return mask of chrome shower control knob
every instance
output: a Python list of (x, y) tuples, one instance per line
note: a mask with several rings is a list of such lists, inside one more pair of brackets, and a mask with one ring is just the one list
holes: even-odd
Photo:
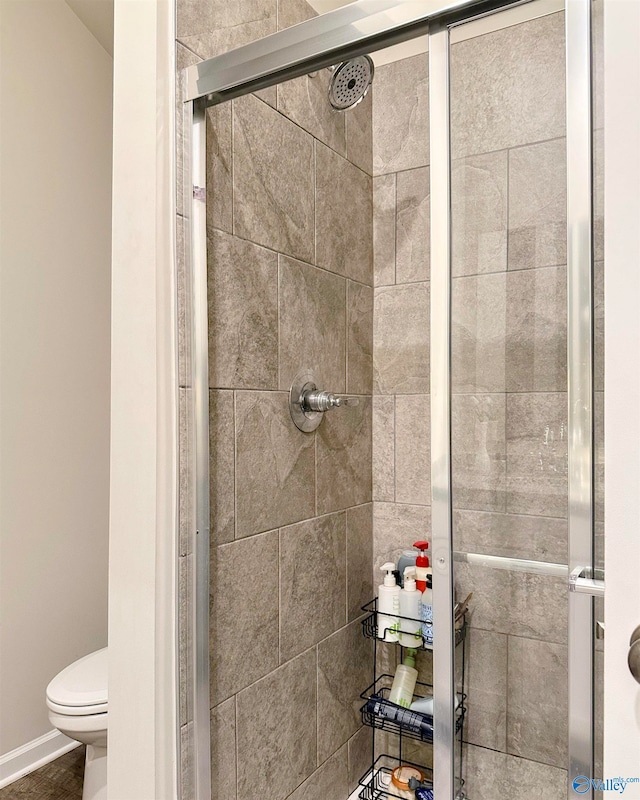
[(316, 390), (307, 390), (303, 392), (303, 407), (305, 410), (312, 411), (324, 412), (336, 407), (349, 406), (357, 406), (359, 402), (358, 398), (353, 397), (341, 396), (325, 391), (320, 391)]
[(303, 371), (294, 378), (290, 391), (289, 402), (291, 416), (295, 425), (304, 432), (311, 432), (317, 428), (322, 420), (325, 412), (335, 408), (358, 406), (360, 401), (357, 397), (339, 395), (326, 391), (319, 390), (313, 374), (309, 371)]

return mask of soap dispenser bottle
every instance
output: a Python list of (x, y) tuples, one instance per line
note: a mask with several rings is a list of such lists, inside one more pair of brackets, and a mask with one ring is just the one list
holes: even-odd
[(400, 610), (399, 641), (403, 647), (418, 648), (422, 646), (421, 617), (422, 593), (416, 589), (416, 567), (407, 566), (404, 573), (404, 587), (400, 592)]
[(423, 541), (417, 541), (412, 546), (420, 551), (416, 559), (416, 573), (417, 587), (418, 591), (423, 592), (426, 588), (427, 574), (431, 573), (429, 558), (426, 554), (429, 548), (429, 542), (425, 540)]
[(397, 584), (394, 574), (395, 564), (391, 562), (387, 562), (380, 568), (385, 574), (383, 582), (378, 588), (377, 617), (377, 636), (387, 642), (397, 642), (399, 638), (398, 630), (399, 622), (398, 616), (400, 612), (400, 588)]

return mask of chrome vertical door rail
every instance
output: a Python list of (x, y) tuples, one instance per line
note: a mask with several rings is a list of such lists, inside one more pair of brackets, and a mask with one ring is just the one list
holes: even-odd
[(195, 519), (194, 566), (193, 662), (195, 775), (196, 781), (195, 797), (199, 800), (211, 800), (210, 752), (209, 636), (210, 556), (209, 532), (210, 528), (209, 445), (208, 309), (207, 294), (206, 189), (206, 124), (204, 108), (188, 101), (185, 105), (184, 124), (185, 210), (188, 215), (187, 256), (190, 265), (187, 273), (191, 279), (191, 375), (195, 456)]
[(451, 312), (451, 224), (449, 78), (449, 31), (447, 27), (433, 24), (429, 36), (429, 59), (431, 238), (431, 456), (434, 646), (433, 655), (434, 717), (434, 795), (441, 800), (453, 800), (455, 793), (454, 754), (454, 693), (455, 689), (454, 660), (453, 577), (451, 491)]
[[(591, 18), (591, 0), (566, 0), (567, 84), (567, 214), (568, 362), (568, 493), (569, 571), (573, 572), (579, 567), (593, 569), (593, 342), (592, 163)], [(571, 591), (569, 595), (569, 630), (568, 653), (569, 679), (569, 767), (568, 798), (574, 798), (573, 781), (577, 776), (593, 777), (593, 598), (589, 595)], [(582, 797), (593, 797), (591, 787)]]

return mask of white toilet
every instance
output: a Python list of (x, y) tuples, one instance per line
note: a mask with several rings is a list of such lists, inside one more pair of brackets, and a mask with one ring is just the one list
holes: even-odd
[(46, 700), (52, 725), (64, 734), (86, 745), (86, 757), (83, 790), (83, 800), (107, 800), (107, 731), (108, 725), (107, 696), (107, 647), (79, 659), (63, 670), (49, 683), (46, 692)]

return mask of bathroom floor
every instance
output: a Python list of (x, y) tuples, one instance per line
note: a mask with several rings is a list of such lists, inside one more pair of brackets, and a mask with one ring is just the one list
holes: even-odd
[(0, 790), (0, 800), (79, 800), (82, 796), (82, 789), (84, 770), (85, 747), (76, 748), (48, 764)]

